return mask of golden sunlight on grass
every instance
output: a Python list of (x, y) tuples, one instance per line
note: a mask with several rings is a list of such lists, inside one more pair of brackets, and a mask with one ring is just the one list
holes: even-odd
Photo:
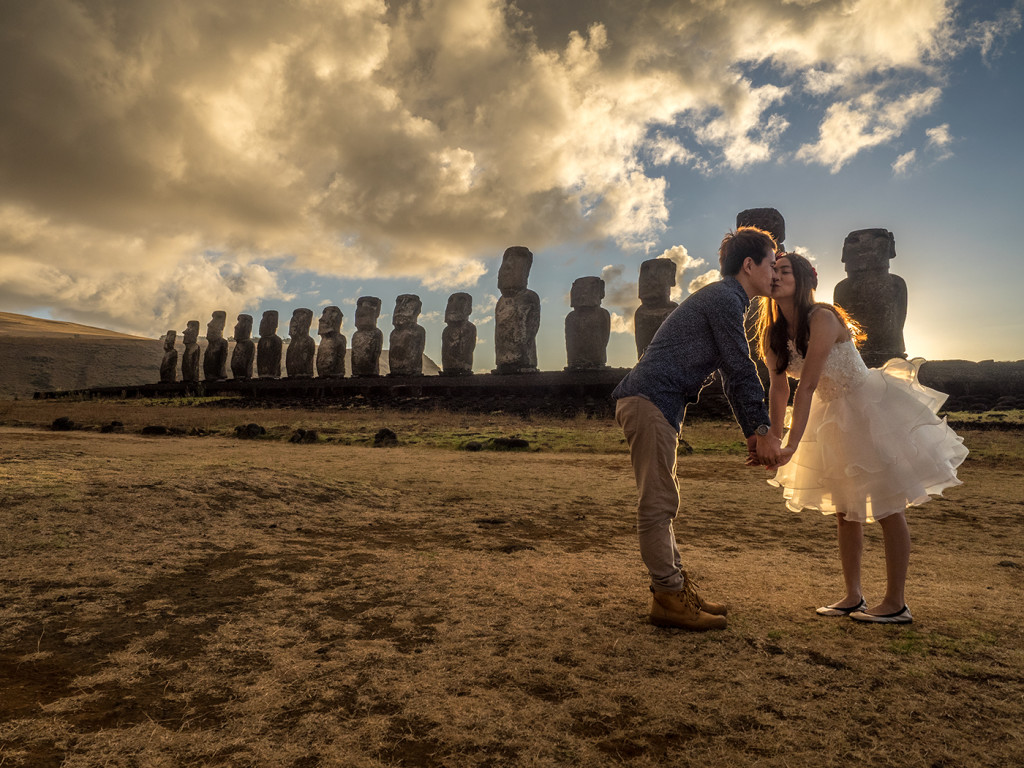
[[(788, 512), (760, 472), (743, 467), (738, 428), (729, 424), (696, 424), (684, 433), (695, 452), (679, 460), (684, 503), (676, 528), (684, 558), (709, 597), (731, 602), (729, 630), (703, 635), (657, 629), (645, 622), (648, 596), (633, 533), (634, 486), (624, 449), (611, 422), (383, 412), (261, 411), (123, 403), (17, 403), (0, 407), (0, 764), (7, 766), (472, 766), (659, 765), (858, 766), (1011, 765), (1022, 750), (1019, 720), (1024, 689), (1024, 620), (1018, 607), (1024, 567), (1019, 431), (968, 430), (964, 484), (909, 515), (915, 545), (907, 594), (916, 619), (911, 627), (873, 627), (817, 618), (812, 608), (838, 595), (839, 573), (831, 518)], [(227, 435), (247, 421), (322, 431), (318, 444), (296, 445), (276, 436), (244, 441)], [(531, 449), (516, 452), (454, 450), (463, 436), (530, 435)], [(883, 585), (880, 536), (873, 526), (866, 537), (865, 588), (876, 596)], [(155, 422), (206, 432), (205, 436), (144, 437), (138, 429)], [(375, 449), (357, 439), (387, 425), (399, 435), (400, 447)], [(40, 429), (61, 414), (91, 428), (67, 433)], [(95, 428), (116, 418), (126, 425), (124, 434), (102, 434)]]

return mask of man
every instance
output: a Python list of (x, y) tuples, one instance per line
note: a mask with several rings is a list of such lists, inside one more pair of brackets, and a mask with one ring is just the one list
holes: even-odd
[(723, 279), (692, 294), (666, 318), (637, 364), (611, 393), (617, 401), (616, 420), (625, 433), (638, 489), (637, 524), (641, 556), (650, 573), (653, 596), (650, 617), (652, 624), (693, 630), (722, 629), (726, 627), (726, 606), (702, 600), (682, 568), (672, 523), (679, 506), (676, 458), (679, 430), (686, 406), (698, 400), (699, 392), (716, 370), (720, 371), (731, 408), (747, 439), (748, 449), (762, 464), (779, 461), (781, 442), (770, 434), (764, 391), (748, 349), (743, 322), (751, 298), (771, 295), (776, 247), (771, 234), (752, 227), (742, 227), (724, 237), (719, 250), (720, 269)]

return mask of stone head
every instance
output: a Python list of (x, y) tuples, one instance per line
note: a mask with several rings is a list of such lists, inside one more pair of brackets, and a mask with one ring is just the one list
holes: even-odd
[(308, 335), (313, 318), (313, 310), (306, 308), (300, 308), (293, 311), (289, 326), (289, 334), (292, 339), (299, 337)]
[(239, 314), (236, 320), (236, 324), (234, 327), (233, 336), (236, 342), (241, 341), (248, 340), (251, 336), (253, 324), (253, 316), (246, 314)]
[(502, 263), (498, 272), (498, 287), (503, 296), (513, 295), (527, 288), (528, 280), (533, 261), (533, 253), (525, 247), (518, 246), (507, 248), (503, 255)]
[(214, 311), (207, 327), (207, 333), (206, 335), (208, 340), (219, 340), (223, 338), (223, 334), (226, 323), (226, 311)]
[(779, 250), (783, 250), (783, 242), (785, 238), (785, 221), (782, 215), (776, 208), (752, 208), (740, 212), (736, 218), (736, 227), (754, 227), (768, 232), (774, 238)]
[(355, 314), (355, 323), (358, 330), (371, 330), (375, 328), (381, 309), (381, 300), (376, 297), (363, 296), (358, 299)]
[(656, 258), (643, 261), (640, 268), (638, 294), (641, 302), (660, 303), (666, 303), (670, 301), (671, 288), (676, 285), (676, 274), (677, 268), (675, 262), (667, 258)]
[(339, 307), (332, 305), (325, 307), (319, 320), (318, 332), (320, 336), (340, 333), (343, 320), (343, 314)]
[(888, 261), (895, 257), (894, 235), (889, 231), (882, 228), (873, 228), (854, 231), (849, 233), (845, 239), (842, 254), (842, 259), (847, 273), (866, 271), (875, 271), (888, 272)]
[(599, 307), (605, 295), (605, 284), (602, 278), (594, 276), (576, 278), (572, 285), (570, 295), (572, 308), (589, 307)]
[(450, 294), (448, 301), (445, 314), (445, 323), (459, 323), (467, 321), (472, 310), (472, 298), (470, 294), (462, 292)]
[(187, 321), (186, 328), (183, 332), (183, 340), (185, 344), (193, 344), (197, 343), (200, 324), (198, 320)]
[(279, 313), (275, 310), (268, 310), (263, 312), (259, 328), (259, 334), (264, 337), (268, 336), (272, 336), (276, 334), (279, 323)]
[(164, 349), (168, 351), (174, 349), (177, 335), (175, 330), (168, 330), (164, 338)]
[(415, 325), (422, 307), (421, 301), (418, 296), (410, 294), (402, 294), (397, 297), (395, 309), (392, 317), (393, 325), (397, 328)]

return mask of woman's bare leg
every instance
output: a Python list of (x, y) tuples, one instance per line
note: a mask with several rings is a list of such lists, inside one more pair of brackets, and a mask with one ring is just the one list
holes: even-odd
[(909, 532), (904, 512), (901, 511), (879, 519), (879, 523), (882, 529), (885, 554), (887, 584), (885, 597), (882, 602), (867, 611), (872, 614), (883, 615), (900, 611), (905, 606), (905, 583), (908, 570), (911, 545)]
[(858, 522), (847, 521), (843, 513), (837, 513), (837, 536), (841, 563), (846, 591), (844, 598), (830, 607), (847, 608), (858, 605), (863, 599), (861, 587), (861, 567), (863, 547), (863, 525)]

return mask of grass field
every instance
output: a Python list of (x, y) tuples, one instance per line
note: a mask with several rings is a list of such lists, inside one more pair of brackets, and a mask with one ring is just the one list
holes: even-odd
[[(816, 617), (812, 608), (839, 597), (840, 582), (832, 518), (787, 512), (762, 470), (744, 468), (739, 428), (725, 423), (697, 423), (683, 431), (692, 452), (679, 458), (683, 502), (676, 530), (683, 556), (708, 598), (730, 602), (729, 629), (702, 635), (654, 628), (645, 621), (649, 597), (633, 531), (634, 485), (620, 433), (608, 420), (332, 410), (242, 409), (217, 401), (177, 402), (0, 402), (0, 766), (924, 766), (1015, 766), (1024, 752), (1024, 620), (1020, 608), (1024, 558), (1020, 414), (955, 416), (972, 454), (961, 470), (962, 486), (908, 514), (914, 543), (907, 597), (916, 621), (909, 627), (864, 626)], [(879, 530), (868, 526), (864, 584), (870, 601), (884, 584)], [(268, 428), (263, 438), (238, 440), (233, 429), (251, 422)], [(374, 434), (386, 426), (398, 435), (398, 447), (372, 448)], [(315, 444), (288, 443), (296, 429), (317, 430)], [(184, 434), (146, 437), (140, 429), (157, 423)], [(61, 415), (85, 428), (67, 432), (47, 429)], [(498, 451), (502, 437), (521, 437), (528, 448)], [(101, 433), (99, 427), (117, 420), (125, 432)]]

